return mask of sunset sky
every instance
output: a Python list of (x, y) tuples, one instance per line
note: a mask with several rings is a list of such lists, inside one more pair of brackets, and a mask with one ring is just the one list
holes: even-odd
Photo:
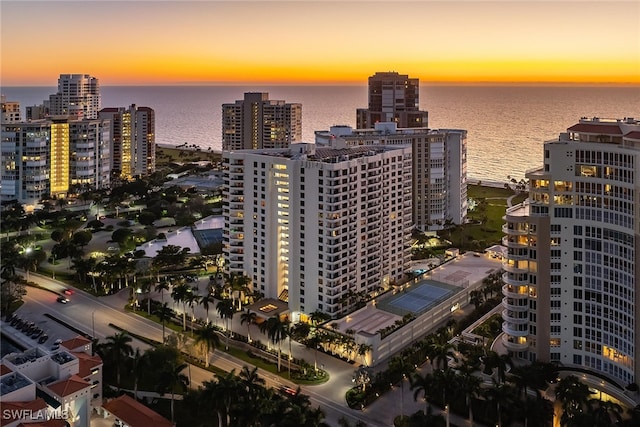
[(331, 83), (362, 83), (377, 71), (397, 71), (430, 83), (557, 83), (640, 83), (640, 2), (635, 0), (617, 1), (429, 1), (231, 1), (13, 1), (1, 0), (1, 85), (6, 86), (55, 86), (60, 73), (84, 73), (99, 77), (101, 85), (143, 84), (250, 83), (300, 84)]

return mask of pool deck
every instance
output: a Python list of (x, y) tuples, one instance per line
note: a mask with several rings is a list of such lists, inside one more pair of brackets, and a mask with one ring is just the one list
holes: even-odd
[[(463, 290), (470, 285), (482, 280), (490, 274), (501, 268), (501, 261), (486, 254), (475, 255), (471, 251), (434, 269), (422, 276), (404, 285), (404, 286), (417, 284), (426, 279), (451, 284), (459, 287)], [(402, 317), (377, 308), (374, 302), (346, 316), (331, 322), (337, 325), (337, 330), (343, 333), (347, 330), (354, 330), (356, 334), (361, 333), (365, 335), (375, 335), (377, 331), (393, 324)], [(387, 298), (392, 294), (388, 293), (378, 298), (380, 299)]]

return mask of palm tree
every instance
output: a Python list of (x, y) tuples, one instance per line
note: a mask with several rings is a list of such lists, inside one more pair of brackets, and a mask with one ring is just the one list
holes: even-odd
[(174, 423), (174, 407), (175, 389), (178, 388), (183, 391), (186, 390), (189, 383), (188, 377), (182, 373), (188, 366), (186, 363), (177, 363), (172, 361), (162, 368), (161, 381), (158, 387), (160, 392), (166, 392), (166, 390), (170, 390), (171, 394), (171, 422)]
[(461, 391), (464, 392), (468, 409), (470, 424), (473, 425), (473, 398), (477, 395), (480, 390), (482, 380), (474, 374), (477, 369), (472, 365), (464, 362), (459, 368), (458, 383)]
[(247, 276), (243, 274), (232, 273), (225, 276), (226, 287), (231, 297), (235, 308), (235, 303), (236, 293), (238, 296), (238, 304), (239, 302), (238, 310), (242, 310), (242, 294), (249, 291), (249, 286), (252, 280)]
[(147, 314), (150, 315), (151, 313), (151, 299), (150, 294), (153, 287), (153, 283), (152, 278), (146, 278), (142, 279), (140, 284), (140, 288), (142, 292), (147, 294)]
[(192, 291), (190, 287), (185, 283), (181, 283), (176, 286), (172, 289), (171, 295), (175, 302), (182, 303), (183, 308), (182, 312), (183, 326), (183, 331), (186, 331), (186, 305), (188, 301), (189, 295)]
[(241, 320), (241, 325), (245, 323), (247, 324), (247, 334), (248, 342), (251, 342), (250, 331), (250, 325), (252, 324), (256, 324), (257, 319), (257, 315), (256, 313), (251, 311), (252, 310), (247, 310), (246, 312), (242, 313), (240, 318)]
[(216, 330), (213, 325), (207, 324), (195, 332), (196, 336), (195, 338), (195, 342), (203, 347), (204, 351), (205, 359), (205, 367), (209, 368), (209, 354), (212, 348), (214, 349), (220, 345), (220, 340)]
[(195, 321), (195, 317), (194, 306), (199, 302), (200, 298), (197, 294), (197, 287), (192, 287), (190, 293), (189, 291), (186, 295), (186, 301), (188, 304), (191, 310), (191, 333), (193, 336), (193, 326)]
[(148, 366), (148, 358), (146, 357), (146, 353), (141, 353), (139, 348), (136, 348), (135, 352), (132, 358), (132, 374), (134, 381), (134, 398), (138, 399), (137, 398), (137, 394), (139, 382), (142, 378)]
[(243, 366), (239, 376), (244, 387), (244, 390), (250, 401), (255, 402), (258, 398), (261, 387), (264, 387), (266, 383), (265, 379), (260, 377), (258, 374), (258, 368), (254, 367), (250, 370), (247, 366)]
[(268, 337), (274, 345), (278, 345), (278, 373), (281, 369), (281, 341), (285, 339), (286, 335), (286, 328), (285, 323), (280, 318), (276, 316), (277, 317), (271, 317), (265, 322), (260, 325), (260, 329), (262, 333), (266, 332)]
[(158, 317), (161, 322), (162, 326), (163, 341), (161, 342), (165, 343), (166, 339), (165, 332), (165, 322), (171, 320), (173, 316), (173, 311), (169, 306), (168, 308), (168, 303), (164, 302), (160, 307), (155, 310), (155, 313)]
[(560, 401), (563, 412), (561, 416), (561, 424), (566, 425), (570, 423), (573, 418), (578, 416), (583, 413), (588, 403), (589, 397), (592, 393), (587, 385), (583, 383), (573, 374), (561, 379), (556, 386), (555, 393), (556, 399)]
[(497, 368), (497, 377), (500, 382), (505, 382), (505, 376), (507, 371), (507, 367), (512, 367), (513, 363), (511, 357), (507, 354), (499, 354), (493, 351), (489, 351), (483, 359), (484, 365), (485, 365), (484, 370), (485, 373), (490, 374)]
[(117, 384), (119, 388), (121, 383), (120, 381), (121, 375), (120, 368), (124, 363), (127, 358), (133, 354), (133, 349), (130, 344), (132, 340), (131, 336), (127, 332), (123, 331), (113, 335), (106, 337), (106, 342), (104, 346), (105, 354), (116, 367)]
[(497, 417), (497, 427), (502, 427), (502, 411), (513, 403), (514, 389), (509, 384), (501, 383), (493, 379), (493, 387), (486, 389), (484, 394), (487, 400), (494, 403), (495, 405)]
[(373, 348), (372, 345), (362, 343), (357, 345), (357, 354), (361, 357), (362, 361), (365, 366), (368, 366), (367, 355)]
[(419, 373), (415, 373), (409, 377), (410, 386), (410, 390), (414, 391), (414, 400), (417, 401), (420, 393), (423, 393), (424, 398), (426, 407), (425, 408), (425, 414), (431, 412), (431, 410), (428, 399), (433, 388), (435, 384), (434, 380), (433, 375), (429, 374), (421, 375)]
[(429, 355), (433, 364), (434, 362), (437, 369), (446, 370), (449, 368), (449, 358), (454, 359), (452, 360), (457, 361), (455, 354), (455, 345), (447, 341), (443, 342), (435, 341), (429, 347)]
[(239, 378), (235, 373), (235, 369), (225, 374), (216, 374), (216, 382), (207, 381), (204, 384), (205, 395), (211, 396), (210, 402), (213, 403), (218, 415), (218, 425), (223, 427), (231, 425), (234, 399), (241, 394)]
[(230, 299), (226, 298), (220, 301), (219, 301), (216, 307), (220, 317), (225, 320), (226, 325), (225, 330), (226, 328), (226, 345), (225, 347), (227, 351), (229, 347), (228, 345), (230, 333), (229, 322), (233, 318), (234, 312), (234, 308), (233, 303)]
[(198, 303), (204, 307), (206, 312), (206, 322), (208, 325), (209, 321), (209, 310), (211, 306), (215, 301), (214, 297), (211, 293), (207, 293), (206, 295), (201, 296)]
[(158, 280), (155, 285), (154, 290), (161, 293), (161, 302), (164, 303), (164, 291), (170, 289), (170, 283), (167, 279), (162, 281)]

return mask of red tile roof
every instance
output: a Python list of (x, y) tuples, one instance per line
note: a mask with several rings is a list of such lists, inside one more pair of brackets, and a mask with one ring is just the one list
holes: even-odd
[(22, 423), (17, 426), (18, 427), (67, 427), (68, 425), (66, 421), (62, 419), (51, 419), (49, 420), (40, 422), (32, 423)]
[(634, 139), (640, 139), (640, 131), (633, 131), (624, 135), (625, 138)]
[(87, 354), (83, 352), (72, 352), (73, 355), (79, 359), (79, 369), (78, 376), (85, 378), (90, 375), (92, 370), (97, 367), (101, 366), (103, 363), (102, 359), (97, 355), (92, 356)]
[(47, 388), (58, 396), (63, 397), (71, 395), (90, 386), (90, 384), (78, 375), (72, 375), (72, 376), (64, 380), (53, 383), (48, 385)]
[(172, 427), (172, 423), (168, 420), (149, 408), (127, 395), (122, 395), (103, 404), (103, 408), (110, 413), (127, 424), (132, 427), (146, 427), (150, 426), (157, 427)]
[(618, 124), (595, 124), (579, 123), (572, 126), (567, 131), (574, 132), (601, 134), (618, 135), (622, 135), (622, 132)]
[[(9, 410), (8, 415), (15, 414), (18, 412), (11, 412), (14, 411), (31, 411), (35, 412), (39, 410), (43, 410), (47, 408), (46, 402), (42, 398), (38, 398), (32, 401), (22, 402), (7, 402), (3, 401), (1, 406), (3, 414), (5, 410)], [(2, 416), (0, 419), (0, 426), (4, 426), (19, 420), (16, 418)]]
[(0, 375), (4, 375), (8, 373), (13, 372), (10, 368), (3, 364), (0, 364)]
[(77, 336), (73, 338), (62, 342), (60, 345), (64, 347), (69, 350), (75, 350), (79, 348), (84, 348), (85, 345), (91, 344), (91, 340), (88, 339), (81, 336)]

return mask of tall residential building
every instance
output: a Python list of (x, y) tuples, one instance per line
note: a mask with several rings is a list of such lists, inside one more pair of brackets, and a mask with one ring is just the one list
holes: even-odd
[[(544, 167), (526, 173), (530, 188), (529, 198), (523, 204), (507, 209), (504, 244), (509, 248), (504, 262), (503, 343), (513, 355), (531, 360), (560, 363), (562, 367), (581, 368), (622, 387), (638, 381), (640, 359), (637, 354), (640, 342), (640, 282), (636, 269), (639, 264), (640, 195), (640, 121), (632, 119), (582, 119), (554, 140), (544, 143)], [(601, 390), (599, 378), (590, 385)]]
[(248, 275), (256, 291), (263, 293), (266, 298), (276, 298), (287, 302), (295, 321), (302, 314), (318, 310), (335, 316), (348, 308), (345, 303), (349, 296), (359, 292), (372, 293), (402, 278), (410, 263), (412, 166), (410, 146), (373, 146), (317, 148), (312, 144), (294, 144), (289, 149), (222, 151), (225, 164), (224, 253), (228, 272)]
[(61, 115), (70, 116), (80, 119), (84, 118), (89, 119), (97, 119), (101, 104), (100, 90), (98, 79), (87, 74), (60, 74), (58, 81), (58, 92), (49, 96), (49, 114), (53, 116)]
[(376, 122), (396, 122), (400, 128), (428, 127), (428, 111), (419, 111), (419, 79), (399, 74), (395, 72), (379, 72), (368, 78), (368, 108), (357, 109), (356, 128), (361, 129), (373, 128)]
[(21, 121), (20, 103), (13, 101), (6, 101), (6, 95), (0, 95), (0, 102), (2, 113), (1, 119), (0, 123), (4, 124), (7, 123), (13, 123)]
[(412, 148), (413, 176), (412, 202), (413, 208), (413, 220), (415, 227), (422, 231), (442, 230), (449, 221), (455, 224), (465, 224), (467, 215), (467, 130), (449, 129), (407, 128), (398, 129), (396, 123), (375, 123), (374, 129), (362, 129), (354, 130), (348, 126), (334, 126), (328, 131), (316, 131), (316, 144), (327, 146), (333, 145), (337, 142), (352, 147), (372, 145), (407, 146)]
[(300, 142), (302, 138), (302, 105), (298, 103), (287, 103), (282, 100), (269, 100), (268, 93), (250, 93), (244, 93), (244, 100), (238, 100), (233, 104), (222, 104), (222, 144), (223, 150), (234, 150), (272, 148), (287, 148), (291, 143)]
[(75, 120), (65, 116), (27, 122), (1, 124), (2, 176), (1, 201), (15, 200), (28, 205), (36, 205), (44, 198), (51, 196), (65, 196), (71, 192), (102, 188), (108, 188), (110, 184), (110, 146), (109, 122), (104, 120)]
[(155, 171), (155, 111), (148, 107), (140, 107), (133, 104), (128, 107), (105, 108), (99, 111), (99, 118), (111, 120), (111, 146), (112, 158), (111, 168), (113, 176), (119, 177), (123, 179), (130, 179), (136, 176), (148, 175)]

